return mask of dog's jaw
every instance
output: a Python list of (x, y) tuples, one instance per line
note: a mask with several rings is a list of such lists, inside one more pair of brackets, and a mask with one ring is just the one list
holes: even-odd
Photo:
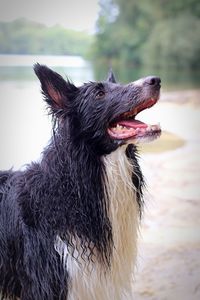
[(109, 124), (107, 131), (111, 139), (123, 141), (126, 144), (131, 144), (131, 143), (135, 144), (141, 141), (151, 141), (155, 139), (160, 136), (161, 132), (160, 124), (149, 125), (135, 119), (136, 115), (145, 109), (152, 107), (157, 102), (159, 98), (159, 93), (155, 98), (151, 98), (141, 102), (141, 103), (132, 109), (119, 115), (116, 119)]

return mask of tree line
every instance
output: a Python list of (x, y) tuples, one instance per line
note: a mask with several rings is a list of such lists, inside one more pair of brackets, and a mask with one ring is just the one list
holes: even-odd
[(23, 19), (18, 19), (12, 22), (0, 22), (0, 54), (40, 54), (63, 55), (80, 55), (84, 56), (88, 50), (91, 44), (92, 38), (90, 35), (84, 32), (79, 32), (72, 30), (66, 29), (58, 25), (50, 27), (45, 26), (45, 25)]
[(81, 32), (66, 29), (58, 25), (50, 27), (23, 19), (19, 19), (10, 23), (0, 22), (0, 53), (21, 54), (81, 55), (93, 61), (99, 73), (103, 66), (111, 66), (119, 72), (125, 71), (126, 73), (134, 67), (139, 68), (145, 66), (152, 68), (167, 70), (171, 68), (182, 69), (198, 69), (200, 65), (200, 0), (194, 0), (100, 0), (100, 11), (96, 27), (96, 32), (94, 36)]
[(166, 68), (164, 69), (175, 68), (181, 69), (188, 68), (200, 68), (200, 1), (198, 0), (138, 0), (100, 0), (101, 9), (97, 25), (97, 31), (92, 51), (92, 55), (96, 65), (100, 67), (105, 64), (113, 66), (118, 69), (123, 68), (146, 66), (157, 68)]

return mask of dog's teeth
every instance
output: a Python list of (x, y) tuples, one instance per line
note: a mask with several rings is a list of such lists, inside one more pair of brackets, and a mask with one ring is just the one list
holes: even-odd
[(151, 126), (152, 130), (158, 130), (158, 126), (157, 125), (153, 125)]
[(115, 128), (115, 129), (120, 130), (126, 129), (125, 128), (125, 127), (118, 124), (117, 125)]
[(158, 123), (159, 124), (152, 125), (148, 125), (148, 128), (147, 126), (146, 131), (151, 132), (149, 131), (159, 130), (160, 128), (160, 124)]
[(147, 126), (146, 131), (150, 131), (151, 129), (151, 125), (148, 125), (148, 128)]

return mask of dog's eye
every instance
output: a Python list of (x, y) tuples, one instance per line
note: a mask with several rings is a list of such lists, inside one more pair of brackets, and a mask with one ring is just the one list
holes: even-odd
[(103, 91), (99, 91), (96, 95), (96, 99), (99, 99), (104, 97), (105, 96), (105, 92)]

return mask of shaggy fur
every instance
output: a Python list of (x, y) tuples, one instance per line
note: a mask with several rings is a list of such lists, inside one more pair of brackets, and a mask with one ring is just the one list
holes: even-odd
[(123, 140), (113, 140), (107, 133), (107, 125), (116, 117), (157, 93), (159, 89), (152, 86), (146, 88), (136, 84), (123, 85), (116, 83), (111, 73), (107, 81), (102, 82), (90, 82), (78, 88), (45, 66), (41, 66), (37, 64), (34, 69), (41, 83), (42, 92), (53, 117), (53, 136), (48, 146), (44, 151), (40, 162), (32, 163), (23, 171), (4, 171), (0, 173), (0, 281), (1, 299), (14, 299), (18, 297), (22, 300), (91, 300), (132, 299), (131, 282), (136, 254), (136, 246), (138, 223), (142, 210), (142, 188), (144, 184), (143, 177), (137, 161), (136, 147)]

